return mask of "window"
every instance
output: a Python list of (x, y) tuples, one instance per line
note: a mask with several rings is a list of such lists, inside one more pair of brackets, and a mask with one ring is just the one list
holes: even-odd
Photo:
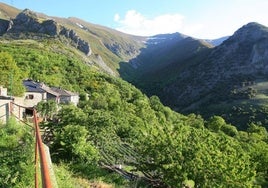
[(26, 96), (26, 99), (31, 99), (29, 100), (34, 99), (34, 95), (32, 94), (30, 94)]

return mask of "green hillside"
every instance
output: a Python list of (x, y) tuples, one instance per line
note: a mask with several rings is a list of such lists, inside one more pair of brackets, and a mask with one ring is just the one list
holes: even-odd
[(59, 18), (55, 18), (59, 23), (77, 32), (77, 34), (85, 40), (89, 41), (91, 47), (94, 54), (100, 55), (105, 63), (117, 74), (117, 70), (119, 67), (119, 62), (126, 61), (136, 55), (141, 47), (142, 47), (142, 43), (136, 40), (133, 36), (125, 34), (99, 25), (91, 24), (77, 18), (71, 18), (65, 19)]
[[(146, 38), (125, 34), (120, 32), (106, 27), (86, 22), (77, 18), (62, 18), (54, 17), (31, 11), (26, 9), (22, 11), (1, 3), (0, 12), (2, 16), (1, 22), (4, 22), (0, 26), (0, 35), (2, 34), (7, 40), (12, 39), (31, 39), (35, 40), (38, 39), (55, 38), (61, 41), (64, 45), (73, 46), (77, 45), (75, 40), (80, 39), (84, 42), (89, 44), (89, 47), (93, 54), (87, 56), (85, 54), (80, 57), (83, 61), (87, 63), (89, 62), (94, 64), (110, 74), (118, 75), (119, 63), (130, 59), (136, 56), (140, 53), (140, 49), (144, 46), (143, 42)], [(73, 34), (71, 39), (57, 32), (62, 31), (63, 28)], [(12, 27), (7, 32), (8, 23), (10, 19), (13, 19)], [(28, 20), (28, 22), (24, 22), (23, 18)], [(22, 28), (19, 24), (24, 25)], [(19, 13), (21, 17), (18, 17)], [(36, 31), (35, 29), (39, 27)]]
[(250, 123), (256, 123), (263, 126), (267, 128), (267, 124), (268, 100), (267, 92), (268, 88), (267, 85), (267, 81), (262, 79), (260, 80), (256, 79), (257, 81), (252, 84), (245, 86), (236, 88), (232, 88), (221, 85), (215, 89), (213, 94), (218, 96), (214, 96), (214, 100), (208, 99), (212, 97), (210, 96), (204, 97), (202, 100), (197, 102), (203, 103), (203, 105), (199, 105), (194, 103), (187, 109), (184, 111), (190, 113), (188, 112), (194, 111), (202, 115), (207, 118), (213, 114), (216, 115), (220, 115), (225, 118), (225, 120), (234, 124), (240, 129), (246, 129)]
[[(52, 85), (59, 85), (67, 89), (78, 91), (82, 94), (80, 103), (78, 107), (64, 105), (56, 117), (61, 121), (44, 123), (43, 127), (50, 127), (54, 136), (50, 145), (52, 160), (59, 165), (59, 169), (73, 171), (73, 178), (78, 176), (93, 181), (97, 179), (118, 187), (126, 187), (134, 185), (145, 186), (156, 186), (160, 187), (173, 186), (180, 187), (184, 183), (193, 183), (197, 186), (205, 186), (212, 187), (220, 185), (224, 187), (236, 186), (249, 187), (255, 185), (266, 185), (267, 157), (267, 131), (260, 126), (252, 124), (248, 132), (239, 131), (233, 126), (227, 123), (221, 118), (216, 116), (205, 122), (201, 117), (193, 114), (188, 116), (181, 115), (162, 105), (159, 99), (155, 96), (148, 98), (137, 89), (125, 81), (100, 72), (96, 67), (84, 63), (72, 48), (68, 48), (59, 41), (51, 38), (43, 41), (21, 40), (8, 41), (2, 40), (0, 51), (12, 57), (21, 71), (28, 77), (40, 80)], [(117, 171), (113, 167), (120, 164), (123, 168), (123, 172), (131, 174), (132, 180), (126, 179), (112, 171)], [(62, 163), (65, 167), (61, 168)]]
[[(57, 22), (44, 20), (41, 14), (32, 14), (34, 18), (28, 16), (29, 11), (25, 11), (26, 18), (36, 26), (34, 28), (14, 26), (12, 30), (0, 36), (0, 73), (1, 77), (0, 85), (10, 87), (9, 76), (14, 74), (13, 84), (18, 84), (12, 88), (15, 95), (21, 94), (20, 85), (23, 79), (28, 78), (80, 93), (80, 101), (77, 107), (72, 105), (62, 105), (53, 118), (41, 124), (44, 131), (43, 137), (50, 150), (52, 160), (55, 166), (56, 175), (59, 187), (92, 187), (102, 184), (113, 187), (245, 187), (268, 187), (268, 134), (266, 129), (257, 123), (251, 123), (248, 128), (242, 131), (236, 128), (237, 124), (229, 124), (220, 116), (211, 116), (204, 119), (199, 115), (195, 114), (183, 115), (162, 104), (157, 96), (148, 97), (133, 85), (116, 76), (116, 71), (122, 63), (136, 56), (143, 45), (142, 38), (126, 35), (97, 25), (89, 24), (75, 18), (64, 19), (56, 17)], [(6, 153), (0, 153), (0, 187), (23, 187), (32, 186), (32, 171), (26, 153), (32, 149), (30, 131), (10, 123), (0, 126), (0, 148)], [(85, 45), (89, 44), (93, 54), (87, 55), (72, 43), (82, 38)], [(265, 83), (257, 83), (255, 88), (246, 90), (246, 94), (252, 95), (255, 89), (266, 91)], [(190, 63), (186, 66), (182, 64), (177, 65), (176, 70), (184, 70), (187, 66), (194, 65), (195, 58), (184, 56)], [(67, 37), (61, 33), (51, 34), (59, 30), (71, 33), (74, 29), (77, 37)], [(26, 152), (9, 157), (22, 145), (28, 147)], [(198, 45), (194, 45), (185, 51), (198, 50), (199, 45), (204, 46), (199, 41)], [(208, 48), (204, 47), (203, 55), (194, 57), (202, 59), (206, 55)], [(155, 69), (152, 75), (160, 74), (160, 78), (164, 78), (164, 74)], [(105, 70), (105, 66), (112, 70), (114, 74)], [(170, 52), (173, 61), (175, 57), (175, 52)], [(174, 70), (172, 76), (177, 77)], [(131, 70), (128, 66), (124, 71)], [(48, 28), (55, 28), (48, 32)], [(166, 74), (169, 67), (165, 67)], [(20, 23), (18, 19), (16, 24)]]

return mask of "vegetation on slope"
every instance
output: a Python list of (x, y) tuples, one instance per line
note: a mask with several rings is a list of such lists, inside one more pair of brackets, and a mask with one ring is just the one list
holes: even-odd
[[(15, 118), (12, 117), (7, 124), (1, 124), (0, 127), (0, 161), (1, 165), (0, 172), (0, 187), (11, 188), (34, 187), (35, 181), (34, 153), (34, 148), (35, 142), (33, 134), (33, 128), (28, 125), (22, 123), (18, 123)], [(69, 170), (67, 165), (62, 164), (56, 165), (54, 163), (53, 168), (56, 176), (57, 184), (60, 187), (69, 188), (84, 187), (84, 188), (88, 187), (92, 184), (99, 185), (104, 184), (100, 182), (91, 182), (80, 177), (78, 177)], [(39, 185), (37, 185), (41, 187), (41, 179), (38, 179)]]
[[(139, 37), (130, 35), (98, 25), (89, 23), (77, 18), (68, 18), (50, 17), (50, 16), (28, 10), (21, 11), (10, 6), (1, 3), (0, 12), (0, 22), (3, 23), (0, 28), (0, 35), (2, 35), (8, 39), (20, 38), (21, 39), (31, 39), (35, 40), (55, 37), (59, 39), (67, 45), (72, 45), (77, 47), (77, 38), (81, 39), (83, 43), (87, 43), (92, 53), (90, 56), (79, 57), (87, 62), (96, 63), (98, 66), (114, 75), (118, 75), (117, 70), (121, 61), (126, 61), (136, 56), (144, 45), (142, 41), (145, 40), (144, 37)], [(21, 17), (28, 19), (28, 21), (21, 20)], [(13, 24), (10, 25), (9, 22), (12, 18)], [(7, 31), (8, 25), (13, 26)], [(59, 32), (64, 26), (64, 32)], [(23, 16), (16, 17), (19, 13)], [(30, 25), (28, 25), (30, 19), (31, 21)], [(75, 37), (76, 39), (71, 42)]]
[(56, 124), (47, 125), (54, 129), (55, 136), (51, 148), (54, 160), (59, 161), (71, 162), (75, 171), (89, 177), (95, 176), (86, 168), (99, 167), (110, 167), (121, 164), (124, 170), (133, 173), (133, 181), (138, 176), (153, 185), (160, 187), (181, 187), (183, 182), (194, 181), (197, 187), (251, 187), (255, 185), (266, 185), (268, 156), (267, 151), (267, 131), (262, 127), (253, 124), (247, 132), (239, 131), (233, 126), (225, 122), (221, 117), (215, 116), (206, 121), (199, 116), (194, 115), (186, 116), (171, 111), (168, 107), (164, 107), (156, 96), (148, 98), (139, 91), (121, 80), (101, 75), (93, 79), (89, 98), (81, 101), (79, 107), (69, 106), (64, 106), (57, 116), (61, 121)]
[(8, 88), (9, 92), (10, 95), (14, 95), (18, 96), (23, 94), (25, 90), (23, 86), (22, 87), (22, 82), (21, 82), (24, 77), (24, 76), (23, 72), (19, 69), (12, 57), (12, 56), (5, 52), (1, 52), (0, 50), (0, 63), (1, 61), (0, 67), (1, 73), (0, 78), (1, 82), (1, 86)]
[(6, 125), (2, 124), (0, 126), (0, 162), (1, 166), (0, 171), (0, 187), (33, 187), (34, 185), (34, 161), (33, 163), (34, 155), (34, 140), (31, 134), (31, 129), (24, 125), (19, 124), (15, 119), (11, 119)]
[[(162, 187), (174, 186), (179, 187), (188, 182), (194, 183), (198, 187), (251, 187), (255, 185), (267, 186), (267, 164), (268, 160), (267, 141), (267, 130), (253, 123), (247, 132), (239, 131), (233, 126), (227, 123), (220, 117), (216, 116), (206, 121), (199, 116), (193, 114), (188, 116), (181, 115), (162, 105), (158, 97), (154, 96), (148, 98), (137, 89), (119, 78), (115, 78), (99, 72), (82, 62), (75, 56), (71, 56), (73, 52), (63, 53), (59, 47), (57, 53), (50, 50), (53, 45), (58, 44), (53, 41), (46, 41), (46, 46), (41, 43), (36, 43), (32, 41), (23, 41), (23, 46), (15, 42), (1, 44), (1, 51), (9, 54), (8, 59), (11, 55), (17, 63), (18, 68), (28, 76), (53, 85), (57, 85), (78, 91), (82, 94), (80, 103), (78, 107), (70, 106), (63, 106), (56, 118), (59, 121), (43, 125), (50, 127), (54, 136), (50, 144), (53, 161), (67, 163), (74, 173), (85, 178), (103, 180), (123, 187), (130, 184), (127, 179), (135, 180), (134, 185), (141, 179), (151, 185)], [(115, 170), (117, 165), (122, 165), (124, 173), (128, 174), (125, 179), (104, 169)]]
[[(65, 48), (63, 44), (56, 40), (48, 40), (40, 41), (40, 43), (30, 40), (22, 41), (11, 41), (2, 42), (0, 46), (0, 52), (10, 53), (8, 54), (13, 57), (16, 62), (16, 66), (18, 66), (23, 74), (24, 78), (30, 78), (34, 80), (42, 81), (50, 85), (59, 86), (63, 87), (70, 90), (77, 91), (81, 91), (85, 88), (79, 86), (85, 86), (87, 81), (90, 80), (91, 75), (98, 69), (96, 67), (87, 65), (72, 51)], [(0, 71), (6, 71), (6, 77), (10, 75), (8, 73), (9, 69), (3, 69)], [(23, 82), (16, 82), (20, 80), (15, 80), (14, 84)], [(21, 81), (23, 79), (20, 75)]]

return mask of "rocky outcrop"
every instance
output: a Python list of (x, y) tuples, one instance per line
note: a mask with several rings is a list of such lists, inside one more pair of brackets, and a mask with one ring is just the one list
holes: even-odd
[(91, 49), (89, 43), (80, 38), (75, 32), (75, 31), (68, 29), (60, 25), (55, 21), (51, 19), (41, 18), (35, 13), (27, 9), (25, 9), (25, 10), (18, 14), (16, 18), (8, 22), (2, 22), (5, 24), (1, 24), (0, 30), (0, 34), (5, 34), (3, 33), (11, 34), (30, 33), (32, 34), (27, 36), (31, 38), (31, 35), (46, 35), (50, 36), (55, 37), (62, 35), (66, 37), (70, 41), (71, 45), (75, 47), (79, 50), (86, 54), (87, 56), (91, 55)]
[(95, 59), (94, 62), (96, 64), (103, 70), (107, 73), (111, 75), (115, 76), (115, 74), (113, 70), (108, 66), (107, 65), (103, 60), (101, 56), (98, 54), (94, 54)]
[(257, 70), (261, 70), (267, 73), (268, 71), (268, 63), (267, 65), (268, 59), (268, 38), (266, 38), (253, 45), (252, 50), (250, 56), (250, 64), (254, 66)]
[(59, 34), (62, 35), (63, 35), (67, 38), (71, 39), (73, 45), (78, 49), (83, 52), (87, 55), (91, 55), (92, 52), (89, 43), (85, 41), (80, 38), (79, 37), (74, 30), (71, 30), (64, 27), (63, 26)]
[(0, 35), (3, 35), (8, 29), (9, 25), (9, 21), (1, 19), (0, 20)]
[(22, 33), (26, 32), (33, 33), (44, 34), (48, 35), (53, 36), (57, 35), (60, 27), (59, 26), (55, 21), (51, 20), (43, 20), (39, 18), (38, 17), (35, 13), (27, 9), (24, 10), (24, 11), (18, 14), (16, 18), (12, 20), (10, 24), (10, 28), (8, 30), (9, 33)]
[(118, 56), (123, 58), (124, 59), (128, 60), (129, 59), (125, 57), (127, 57), (131, 58), (136, 56), (138, 55), (140, 51), (136, 48), (134, 44), (129, 44), (123, 42), (111, 41), (113, 42), (105, 43), (104, 42), (105, 47)]

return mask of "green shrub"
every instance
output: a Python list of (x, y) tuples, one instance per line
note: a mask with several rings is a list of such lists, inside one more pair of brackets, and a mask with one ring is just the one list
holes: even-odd
[(20, 124), (14, 119), (10, 119), (8, 123), (0, 128), (0, 151), (1, 149), (0, 158), (0, 162), (1, 166), (0, 171), (0, 187), (32, 187), (34, 184), (34, 171), (35, 173), (34, 166), (34, 141), (30, 131), (32, 130), (25, 126), (27, 125)]

